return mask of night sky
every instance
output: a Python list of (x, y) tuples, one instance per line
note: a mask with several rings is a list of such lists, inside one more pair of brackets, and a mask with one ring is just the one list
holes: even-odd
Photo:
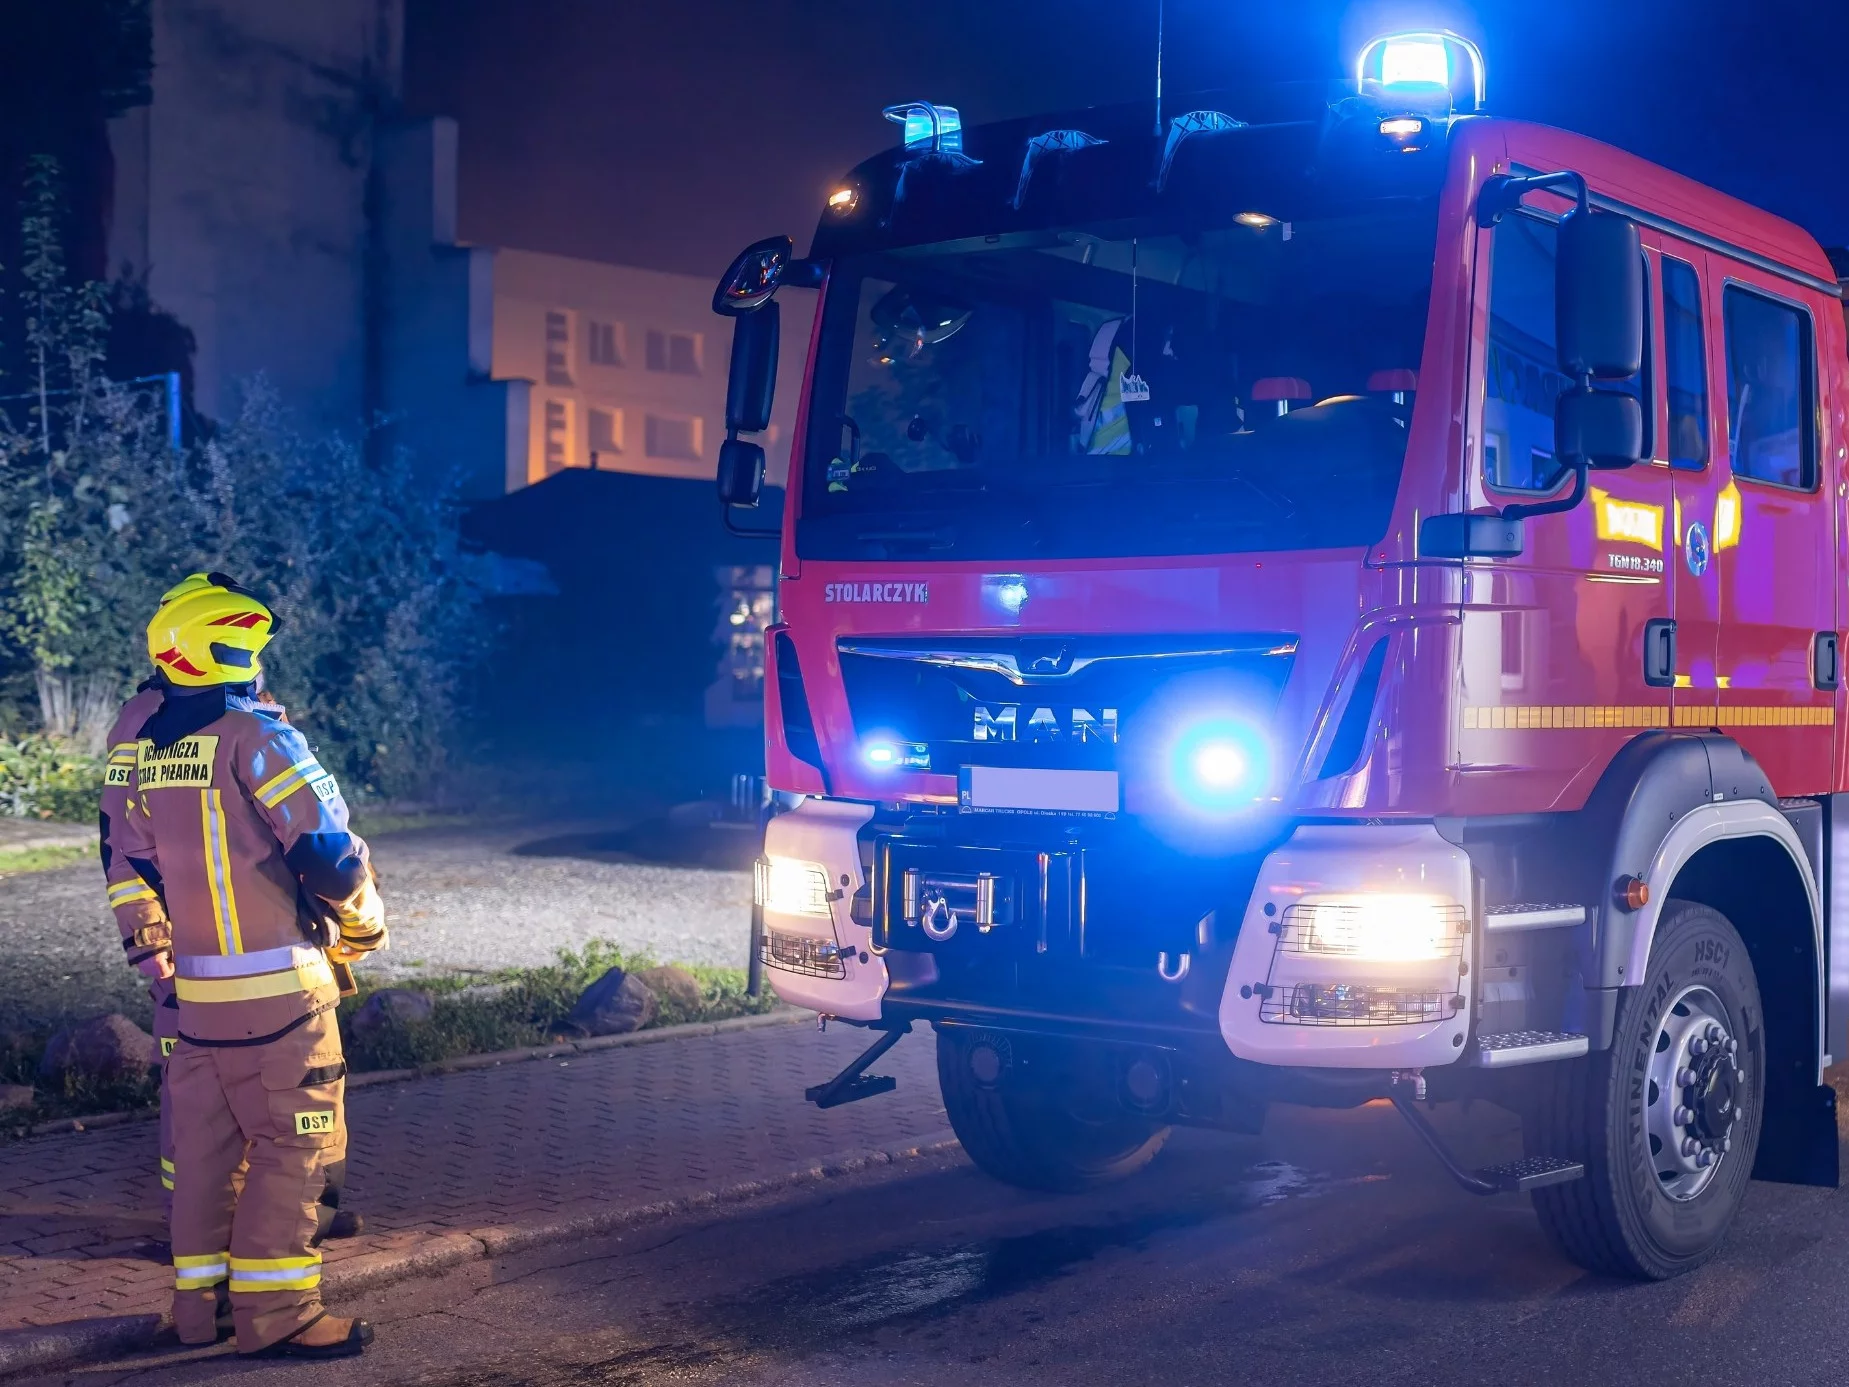
[[(715, 276), (744, 242), (787, 230), (805, 247), (826, 191), (841, 171), (895, 140), (878, 109), (901, 99), (931, 99), (960, 106), (966, 122), (1142, 98), (1153, 94), (1156, 0), (409, 0), (407, 99), (414, 114), (451, 114), (461, 120), (463, 236), (475, 241)], [(1361, 40), (1384, 29), (1442, 24), (1479, 40), (1487, 54), (1493, 112), (1564, 126), (1613, 142), (1802, 223), (1828, 245), (1849, 242), (1849, 91), (1849, 5), (1839, 0), (1474, 0), (1166, 0), (1166, 87), (1172, 95), (1266, 76), (1338, 75)]]

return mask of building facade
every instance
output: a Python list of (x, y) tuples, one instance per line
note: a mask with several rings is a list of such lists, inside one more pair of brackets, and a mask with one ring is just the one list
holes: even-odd
[[(712, 279), (462, 242), (457, 217), (459, 132), (453, 120), (405, 121), (400, 114), (405, 0), (322, 0), (290, 6), (267, 0), (153, 0), (153, 101), (110, 123), (114, 192), (106, 236), (110, 275), (143, 281), (151, 301), (190, 329), (195, 342), (192, 407), (210, 419), (235, 415), (247, 383), (260, 376), (305, 427), (364, 436), (373, 449), (404, 450), (433, 486), (455, 484), (465, 500), (484, 503), (579, 469), (623, 473), (700, 488), (699, 504), (671, 503), (660, 489), (629, 489), (657, 513), (622, 514), (622, 526), (679, 525), (687, 556), (711, 553), (711, 610), (684, 637), (702, 651), (717, 646), (704, 714), (716, 726), (759, 718), (764, 628), (774, 607), (770, 568), (729, 548), (710, 491), (723, 425), (731, 333), (711, 309)], [(782, 482), (815, 299), (812, 292), (787, 295), (776, 420), (763, 442), (772, 486)]]

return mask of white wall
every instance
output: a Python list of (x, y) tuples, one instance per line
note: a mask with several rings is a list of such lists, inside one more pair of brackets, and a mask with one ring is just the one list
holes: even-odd
[[(725, 390), (731, 340), (730, 323), (711, 312), (712, 283), (702, 278), (502, 248), (494, 252), (493, 281), (492, 374), (496, 380), (518, 379), (532, 382), (526, 482), (536, 482), (564, 466), (601, 468), (688, 479), (712, 479), (724, 427)], [(785, 291), (783, 351), (772, 429), (763, 437), (771, 480), (780, 485), (787, 472), (789, 443), (816, 296), (809, 291)], [(657, 335), (657, 358), (650, 363), (650, 334)], [(606, 359), (613, 344), (619, 365)]]
[(146, 274), (153, 301), (188, 325), (197, 339), (195, 405), (220, 418), (236, 409), (237, 382), (261, 371), (308, 421), (355, 428), (365, 408), (366, 191), (375, 118), (395, 108), (401, 85), (404, 0), (153, 0), (154, 103), (111, 124), (111, 143), (118, 170), (109, 248), (111, 273)]

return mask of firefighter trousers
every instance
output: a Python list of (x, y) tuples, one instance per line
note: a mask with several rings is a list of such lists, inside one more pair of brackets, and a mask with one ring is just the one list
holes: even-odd
[[(255, 1352), (292, 1335), (321, 1314), (319, 1245), (337, 1207), (345, 1163), (344, 1062), (333, 1011), (316, 1015), (274, 1039), (253, 1045), (207, 1045), (182, 1038), (168, 1062), (166, 1082), (172, 1112), (175, 1154), (172, 1242), (175, 1271), (174, 1325), (184, 1343), (212, 1343), (220, 1297), (227, 1288), (239, 1352)], [(245, 1163), (241, 1190), (236, 1183), (240, 1163)]]

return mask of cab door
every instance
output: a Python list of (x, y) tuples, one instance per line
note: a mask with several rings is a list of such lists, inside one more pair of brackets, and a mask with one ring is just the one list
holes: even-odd
[[(1572, 808), (1581, 804), (1614, 754), (1639, 732), (1670, 727), (1674, 664), (1648, 667), (1651, 639), (1673, 622), (1675, 586), (1667, 579), (1674, 497), (1668, 466), (1642, 465), (1592, 474), (1586, 501), (1570, 510), (1527, 518), (1523, 555), (1466, 570), (1461, 635), (1460, 801), (1478, 810)], [(1559, 371), (1554, 321), (1557, 220), (1566, 203), (1538, 195), (1483, 234), (1477, 288), (1483, 371), (1477, 429), (1479, 464), (1469, 500), (1471, 508), (1535, 501), (1566, 493), (1554, 449), (1554, 401), (1570, 383)], [(1656, 375), (1658, 313), (1650, 312), (1643, 372), (1627, 383), (1603, 383), (1640, 396), (1650, 457), (1662, 432)], [(1477, 775), (1497, 792), (1472, 793)]]
[[(1712, 253), (1709, 257), (1711, 339), (1710, 362), (1725, 425), (1717, 437), (1727, 481), (1715, 497), (1707, 563), (1716, 576), (1720, 616), (1716, 661), (1717, 724), (1756, 758), (1781, 796), (1819, 793), (1831, 790), (1837, 673), (1835, 595), (1833, 502), (1822, 485), (1827, 423), (1819, 406), (1820, 295), (1764, 270)], [(1695, 516), (1684, 534), (1684, 566), (1694, 573), (1703, 566)]]

